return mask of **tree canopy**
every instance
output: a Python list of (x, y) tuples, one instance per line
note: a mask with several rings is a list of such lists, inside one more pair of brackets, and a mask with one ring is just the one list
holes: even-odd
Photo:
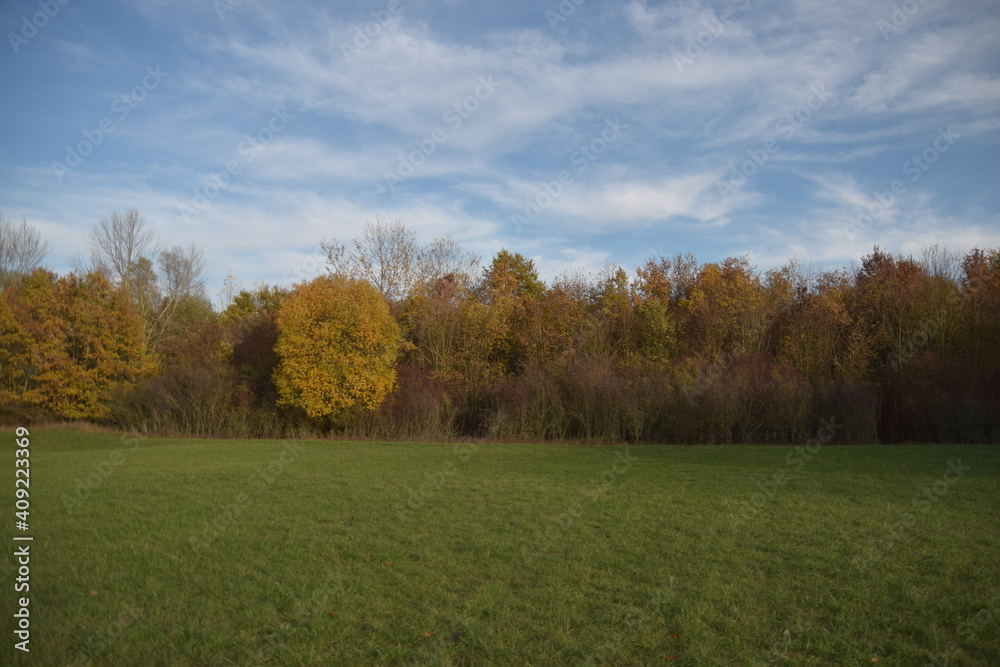
[(281, 404), (301, 409), (311, 418), (337, 418), (355, 406), (376, 408), (393, 387), (400, 331), (379, 291), (369, 283), (340, 276), (321, 276), (309, 282), (296, 286), (284, 301), (278, 314), (276, 351), (279, 360), (275, 378)]

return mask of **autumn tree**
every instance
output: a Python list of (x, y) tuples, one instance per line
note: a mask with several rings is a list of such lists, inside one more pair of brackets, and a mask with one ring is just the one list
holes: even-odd
[(690, 253), (685, 254), (677, 253), (674, 257), (668, 258), (661, 255), (656, 259), (649, 259), (644, 266), (637, 269), (636, 285), (643, 299), (655, 299), (675, 306), (680, 300), (690, 298), (698, 278), (699, 266), (696, 258)]
[(485, 387), (508, 371), (507, 358), (509, 343), (507, 322), (502, 313), (468, 297), (452, 302), (436, 298), (429, 300), (414, 318), (411, 332), (414, 348), (414, 357), (422, 368), (428, 371), (433, 379), (441, 384), (453, 398), (460, 398), (474, 389)]
[(856, 380), (863, 377), (869, 364), (867, 347), (859, 336), (849, 310), (852, 286), (850, 276), (843, 271), (832, 271), (823, 273), (810, 280), (799, 272), (794, 263), (768, 273), (768, 286), (779, 312), (774, 334), (775, 357), (778, 362), (791, 365), (807, 376), (814, 385), (826, 385), (838, 379)]
[(650, 260), (642, 267), (638, 268), (632, 286), (636, 310), (639, 356), (657, 364), (663, 365), (676, 356), (680, 346), (680, 316), (676, 304), (680, 297), (679, 288), (681, 283), (673, 270), (669, 261), (661, 257), (659, 261)]
[(276, 349), (279, 361), (274, 380), (282, 405), (302, 409), (309, 417), (317, 419), (329, 418), (335, 421), (356, 406), (371, 409), (377, 407), (393, 387), (395, 379), (394, 365), (399, 351), (400, 330), (379, 290), (366, 282), (338, 276), (323, 276), (295, 287), (282, 304), (277, 320), (278, 334)]
[(418, 287), (425, 293), (429, 290), (433, 290), (443, 278), (454, 284), (455, 288), (463, 293), (471, 288), (480, 264), (480, 258), (474, 253), (465, 249), (450, 236), (435, 238), (419, 248), (419, 258), (417, 280)]
[(161, 251), (157, 257), (157, 269), (144, 284), (141, 292), (137, 290), (135, 296), (147, 327), (147, 336), (155, 347), (160, 341), (173, 335), (176, 321), (193, 308), (211, 311), (211, 304), (204, 293), (206, 264), (203, 251), (192, 243), (188, 247), (175, 246)]
[(517, 253), (512, 253), (502, 248), (493, 259), (490, 265), (484, 269), (479, 290), (480, 298), (486, 302), (507, 298), (540, 297), (545, 290), (545, 286), (539, 277), (533, 261)]
[(477, 302), (487, 308), (491, 319), (495, 323), (502, 338), (495, 347), (489, 359), (500, 363), (506, 373), (517, 373), (525, 364), (525, 347), (520, 332), (525, 328), (529, 301), (540, 299), (545, 294), (545, 286), (539, 277), (533, 261), (518, 254), (502, 249), (484, 270), (474, 293)]
[(387, 222), (379, 216), (373, 221), (366, 224), (361, 236), (352, 242), (353, 252), (348, 250), (346, 244), (333, 240), (322, 244), (331, 274), (369, 282), (389, 302), (400, 300), (410, 293), (416, 283), (418, 271), (417, 266), (418, 250), (414, 234), (399, 221)]
[(922, 247), (919, 257), (919, 262), (925, 275), (933, 278), (937, 278), (957, 285), (961, 280), (963, 271), (961, 255), (938, 243)]
[(576, 293), (566, 282), (557, 282), (538, 299), (526, 299), (522, 301), (523, 313), (522, 323), (516, 331), (525, 364), (531, 364), (552, 371), (563, 368), (566, 364), (583, 346), (587, 337), (583, 332), (589, 320), (586, 294)]
[(212, 309), (204, 292), (206, 264), (203, 251), (194, 245), (163, 248), (152, 229), (138, 210), (128, 209), (100, 218), (90, 232), (91, 267), (106, 273), (113, 282), (125, 290), (142, 319), (145, 340), (150, 352), (155, 351), (162, 340), (170, 336), (179, 312), (193, 308)]
[(852, 304), (853, 314), (876, 355), (879, 368), (891, 366), (898, 369), (899, 362), (912, 355), (911, 347), (929, 313), (923, 298), (926, 282), (921, 266), (910, 257), (894, 257), (875, 246), (872, 252), (862, 258), (862, 264), (856, 273)]
[(755, 270), (745, 258), (727, 258), (722, 264), (707, 264), (701, 268), (688, 296), (680, 302), (685, 315), (685, 333), (688, 351), (702, 354), (712, 359), (719, 359), (726, 354), (740, 354), (759, 353), (766, 349), (769, 331), (775, 315), (774, 305)]
[(231, 269), (223, 281), (223, 285), (218, 294), (218, 303), (220, 311), (224, 311), (229, 308), (235, 298), (241, 291), (241, 284)]
[(637, 322), (633, 305), (632, 290), (627, 272), (617, 265), (607, 264), (597, 278), (590, 291), (590, 308), (595, 327), (589, 346), (589, 352), (606, 358), (630, 359), (638, 353)]
[(961, 289), (960, 331), (957, 336), (960, 353), (970, 361), (976, 374), (1000, 368), (1000, 271), (1000, 250), (996, 249), (986, 251), (975, 248), (962, 260)]
[(36, 270), (2, 296), (6, 301), (0, 320), (0, 347), (7, 358), (2, 370), (4, 393), (22, 404), (38, 407), (55, 416), (70, 419), (100, 419), (107, 416), (110, 402), (116, 392), (129, 387), (139, 378), (153, 369), (142, 342), (140, 321), (123, 290), (112, 286), (101, 272), (60, 278), (44, 270)]
[(17, 295), (0, 292), (0, 408), (12, 409), (19, 405), (27, 405), (25, 394), (37, 376), (38, 370), (33, 354), (35, 341), (26, 328), (23, 319), (23, 309)]

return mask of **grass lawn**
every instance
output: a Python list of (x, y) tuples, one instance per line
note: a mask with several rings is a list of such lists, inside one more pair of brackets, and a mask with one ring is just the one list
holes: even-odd
[(130, 439), (63, 429), (31, 432), (30, 655), (14, 650), (15, 572), (14, 529), (14, 434), (8, 429), (2, 502), (6, 543), (0, 567), (3, 583), (0, 664), (66, 665), (604, 664), (811, 665), (1000, 665), (1000, 448), (972, 446), (824, 446), (812, 452), (791, 447), (683, 446), (632, 447)]

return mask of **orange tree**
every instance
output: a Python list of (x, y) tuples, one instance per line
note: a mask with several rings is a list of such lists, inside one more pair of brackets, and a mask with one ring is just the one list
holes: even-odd
[(322, 276), (309, 282), (297, 285), (282, 303), (277, 320), (278, 335), (275, 350), (279, 359), (274, 378), (281, 405), (302, 409), (310, 418), (338, 420), (354, 407), (377, 408), (395, 384), (395, 365), (400, 345), (400, 328), (390, 313), (388, 305), (377, 289), (369, 283), (340, 276)]
[(153, 370), (153, 365), (144, 348), (140, 321), (123, 290), (112, 286), (105, 276), (98, 272), (83, 276), (71, 275), (59, 278), (40, 268), (3, 293), (4, 306), (0, 310), (0, 355), (4, 363), (0, 373), (0, 397), (15, 404), (37, 407), (50, 414), (67, 419), (99, 419), (107, 417), (111, 399), (116, 392), (131, 387), (137, 379)]

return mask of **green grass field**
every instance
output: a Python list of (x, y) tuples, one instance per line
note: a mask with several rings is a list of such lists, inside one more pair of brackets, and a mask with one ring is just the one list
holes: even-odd
[(46, 665), (626, 664), (779, 665), (1000, 665), (1000, 449), (974, 446), (823, 447), (813, 453), (788, 447), (615, 447), (548, 445), (145, 440), (61, 430), (31, 432), (30, 656), (15, 650), (14, 545), (14, 435), (9, 429), (2, 499), (6, 509), (0, 663)]

